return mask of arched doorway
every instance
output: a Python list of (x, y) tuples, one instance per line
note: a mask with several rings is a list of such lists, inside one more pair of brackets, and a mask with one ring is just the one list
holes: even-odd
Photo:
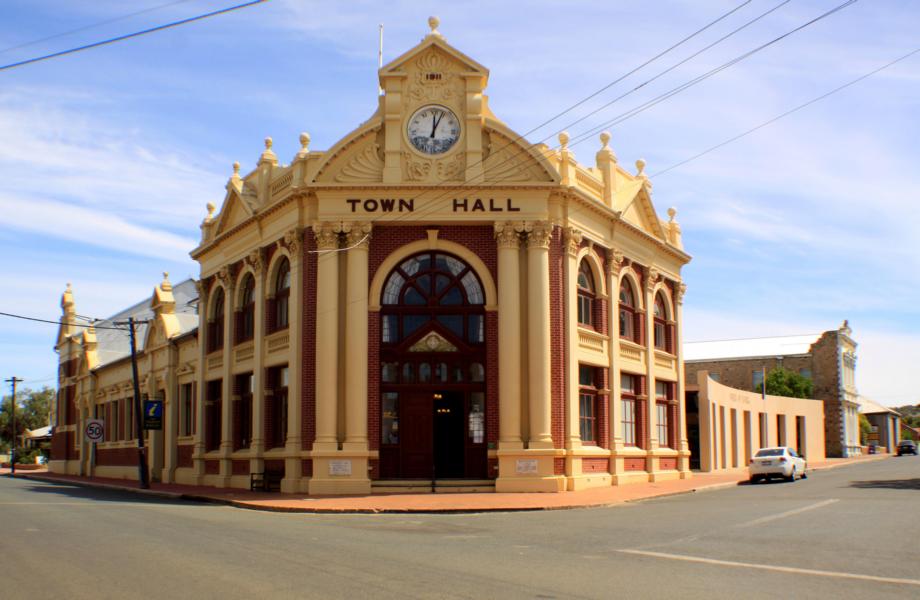
[(485, 478), (487, 469), (485, 357), (485, 310), (482, 284), (471, 267), (461, 259), (442, 251), (426, 251), (406, 258), (388, 274), (381, 293), (380, 310), (380, 388), (381, 396), (380, 465), (381, 477), (387, 479), (412, 479)]

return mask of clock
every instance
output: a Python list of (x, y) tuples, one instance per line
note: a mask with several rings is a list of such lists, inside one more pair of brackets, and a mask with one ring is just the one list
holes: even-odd
[(459, 120), (455, 114), (447, 108), (439, 105), (428, 105), (420, 108), (410, 117), (407, 126), (407, 137), (411, 144), (420, 152), (431, 155), (443, 154), (453, 147), (459, 138), (461, 129)]

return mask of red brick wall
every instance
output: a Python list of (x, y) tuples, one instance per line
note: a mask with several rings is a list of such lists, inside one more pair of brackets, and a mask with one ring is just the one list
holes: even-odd
[(96, 466), (136, 466), (138, 463), (138, 451), (136, 447), (130, 447), (128, 448), (97, 448), (96, 453)]
[(316, 297), (317, 255), (311, 252), (316, 246), (312, 230), (305, 229), (302, 247), (303, 282), (301, 311), (303, 324), (302, 334), (303, 352), (303, 360), (301, 365), (302, 381), (301, 395), (302, 411), (302, 448), (310, 450), (315, 439), (315, 407), (316, 403), (315, 376), (315, 357)]
[(624, 469), (627, 471), (644, 471), (645, 469), (646, 459), (643, 457), (628, 457), (624, 459)]
[(232, 460), (232, 475), (248, 475), (250, 472), (250, 464), (249, 460), (243, 459), (239, 460)]
[(193, 465), (193, 461), (192, 457), (194, 448), (194, 444), (186, 444), (184, 445), (179, 445), (177, 449), (177, 467), (183, 468), (192, 467)]
[(220, 470), (220, 461), (216, 459), (210, 460), (205, 460), (205, 473), (211, 475), (215, 475), (219, 474)]
[(374, 311), (368, 313), (368, 380), (367, 384), (368, 394), (368, 426), (369, 448), (373, 450), (379, 450), (381, 429), (380, 416), (380, 396), (379, 387), (381, 374), (380, 369), (380, 357), (379, 353), (380, 343), (380, 317), (379, 312)]
[(582, 473), (605, 473), (609, 472), (609, 458), (582, 458)]
[(551, 375), (551, 430), (554, 447), (563, 449), (565, 434), (565, 392), (567, 372), (565, 361), (565, 329), (563, 316), (565, 308), (564, 262), (566, 258), (561, 227), (554, 226), (549, 252), (550, 311)]
[[(606, 395), (599, 395), (597, 402), (597, 444), (602, 448), (609, 448), (610, 436), (610, 416), (609, 412), (610, 404), (610, 396)], [(610, 389), (609, 368), (598, 368), (598, 376), (597, 386), (602, 389)]]
[(554, 460), (554, 475), (565, 475), (565, 458), (555, 457)]
[(659, 459), (659, 470), (677, 470), (677, 459), (672, 457), (664, 457)]

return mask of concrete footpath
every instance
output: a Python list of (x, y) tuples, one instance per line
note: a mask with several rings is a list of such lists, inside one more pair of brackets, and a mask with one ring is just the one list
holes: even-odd
[[(140, 489), (136, 481), (102, 478), (90, 478), (55, 474), (44, 471), (17, 471), (16, 478), (29, 479), (133, 492), (149, 496), (219, 503), (242, 508), (270, 511), (316, 513), (459, 513), (501, 511), (525, 511), (599, 507), (681, 494), (706, 491), (734, 486), (748, 481), (747, 468), (711, 473), (694, 472), (691, 479), (595, 488), (576, 492), (542, 493), (415, 493), (377, 494), (362, 496), (311, 496), (300, 494), (267, 493), (189, 485), (152, 483), (149, 490)], [(808, 466), (810, 472), (887, 459), (892, 455), (883, 454), (841, 459), (831, 459)], [(0, 469), (0, 475), (9, 474), (9, 469)]]

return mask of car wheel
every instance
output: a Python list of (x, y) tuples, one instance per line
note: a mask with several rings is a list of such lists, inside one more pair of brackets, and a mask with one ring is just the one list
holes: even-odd
[(795, 467), (793, 467), (793, 468), (790, 475), (784, 479), (789, 482), (795, 482), (797, 475)]
[(804, 469), (800, 476), (801, 479), (807, 479), (807, 473)]
[(759, 482), (760, 478), (759, 476), (754, 476), (752, 475), (749, 480), (749, 482), (752, 486), (753, 485)]

